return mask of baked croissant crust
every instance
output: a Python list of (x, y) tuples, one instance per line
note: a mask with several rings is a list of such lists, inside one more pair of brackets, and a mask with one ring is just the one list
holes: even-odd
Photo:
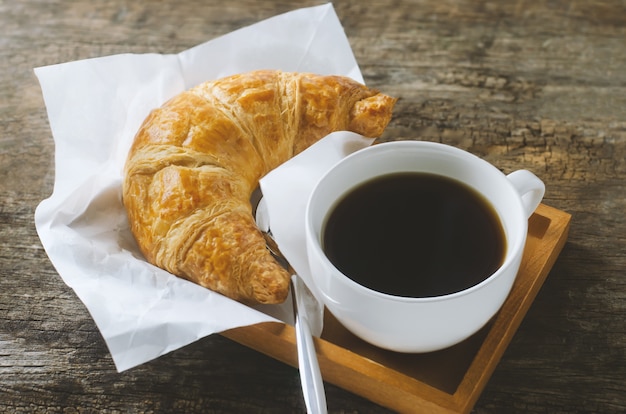
[(254, 71), (201, 84), (175, 97), (150, 113), (136, 135), (125, 166), (123, 185), (123, 199), (132, 232), (147, 261), (174, 274), (244, 303), (279, 303), (285, 300), (289, 289), (289, 273), (276, 262), (266, 247), (265, 238), (256, 226), (249, 200), (261, 177), (329, 133), (340, 130), (349, 130), (368, 137), (379, 137), (390, 120), (395, 99), (368, 88), (346, 77), (267, 71)]

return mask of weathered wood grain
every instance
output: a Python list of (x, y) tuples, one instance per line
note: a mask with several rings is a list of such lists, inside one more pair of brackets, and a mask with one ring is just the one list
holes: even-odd
[[(624, 379), (626, 375), (626, 217), (626, 4), (622, 1), (509, 1), (395, 0), (337, 1), (334, 5), (368, 84), (400, 98), (395, 115), (383, 139), (417, 138), (444, 142), (472, 151), (507, 172), (528, 167), (547, 183), (545, 203), (573, 214), (569, 241), (475, 408), (475, 413), (625, 412)], [(302, 2), (237, 0), (226, 2), (187, 0), (153, 2), (24, 0), (0, 2), (0, 300), (0, 412), (303, 412), (298, 371), (219, 336), (209, 337), (128, 372), (117, 373), (100, 335), (84, 306), (58, 276), (41, 247), (33, 223), (34, 208), (53, 191), (54, 148), (41, 93), (31, 68), (67, 61), (127, 52), (175, 53), (235, 29), (292, 9), (320, 2)], [(331, 412), (383, 412), (387, 411), (342, 389), (328, 385), (328, 404)]]

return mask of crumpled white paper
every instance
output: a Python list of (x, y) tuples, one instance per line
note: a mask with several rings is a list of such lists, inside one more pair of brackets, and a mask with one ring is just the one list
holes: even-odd
[(260, 186), (263, 196), (262, 202), (265, 209), (262, 228), (268, 226), (282, 254), (308, 287), (318, 303), (307, 306), (307, 319), (314, 335), (320, 336), (323, 325), (323, 307), (321, 303), (321, 297), (309, 268), (305, 234), (305, 213), (308, 200), (316, 184), (329, 169), (346, 156), (371, 144), (374, 140), (351, 132), (340, 131), (328, 135), (305, 151), (273, 170), (260, 180)]
[[(34, 69), (41, 86), (55, 143), (55, 180), (53, 194), (39, 205), (35, 214), (35, 224), (44, 248), (62, 278), (86, 305), (106, 342), (118, 371), (123, 371), (181, 347), (207, 335), (236, 327), (268, 321), (284, 320), (285, 310), (275, 306), (248, 307), (172, 275), (147, 263), (141, 255), (130, 232), (121, 199), (122, 169), (134, 135), (146, 115), (171, 97), (198, 83), (239, 72), (260, 69), (271, 69), (345, 75), (364, 82), (344, 32), (332, 6), (326, 5), (296, 10), (238, 30), (175, 55), (143, 54), (125, 54), (66, 63)], [(282, 239), (280, 220), (276, 219), (274, 231)], [(297, 263), (297, 271), (303, 271), (302, 264)]]

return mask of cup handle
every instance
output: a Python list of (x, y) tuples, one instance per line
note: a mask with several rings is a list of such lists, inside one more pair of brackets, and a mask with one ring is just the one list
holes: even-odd
[(528, 218), (531, 216), (541, 201), (545, 193), (545, 184), (534, 174), (527, 170), (517, 170), (507, 175), (508, 180), (511, 182), (521, 197), (522, 203)]

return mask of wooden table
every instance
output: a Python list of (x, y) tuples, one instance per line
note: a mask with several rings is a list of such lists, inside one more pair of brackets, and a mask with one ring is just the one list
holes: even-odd
[[(400, 98), (385, 139), (418, 138), (448, 143), (480, 155), (506, 172), (521, 168), (533, 170), (548, 186), (544, 203), (573, 215), (568, 242), (473, 410), (477, 413), (625, 412), (626, 408), (626, 187), (626, 4), (622, 1), (499, 2), (434, 0), (412, 1), (335, 1), (334, 5), (368, 84)], [(39, 86), (31, 68), (57, 63), (126, 52), (176, 53), (238, 28), (298, 7), (321, 3), (238, 0), (226, 2), (182, 0), (157, 2), (87, 1), (60, 2), (26, 0), (0, 2), (0, 328), (0, 412), (304, 412), (297, 370), (216, 334), (128, 371), (118, 374), (100, 334), (83, 304), (58, 276), (40, 243), (32, 220), (37, 204), (51, 193), (54, 180), (54, 146)], [(330, 412), (387, 413), (386, 409), (328, 383), (326, 387)]]

